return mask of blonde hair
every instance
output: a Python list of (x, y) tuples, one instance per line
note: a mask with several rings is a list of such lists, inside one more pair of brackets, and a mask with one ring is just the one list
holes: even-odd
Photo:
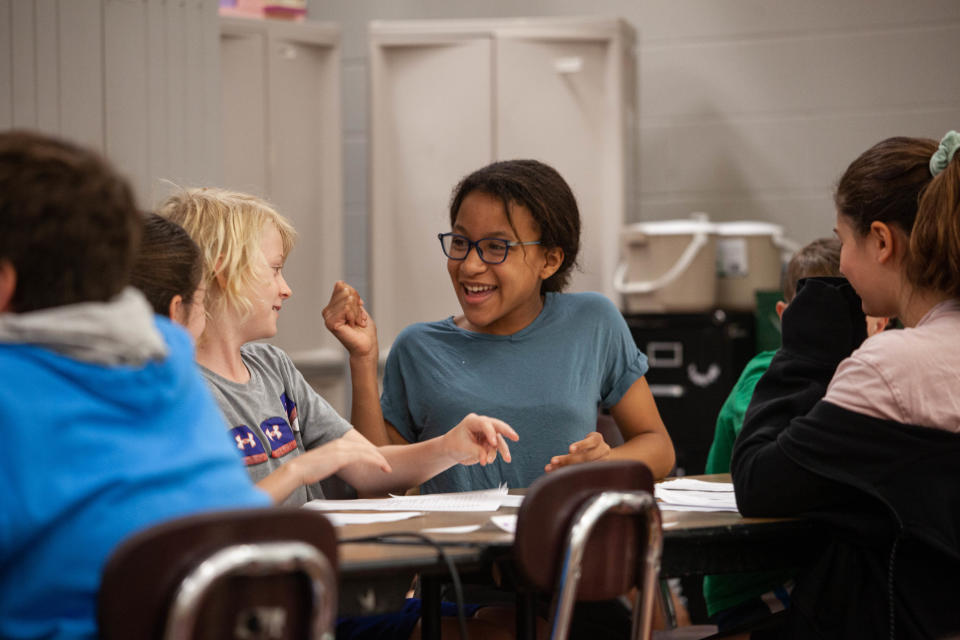
[(158, 207), (157, 213), (183, 227), (200, 247), (203, 264), (203, 281), (207, 286), (209, 311), (220, 311), (228, 307), (247, 313), (252, 307), (252, 302), (246, 294), (258, 282), (256, 267), (262, 258), (261, 241), (264, 226), (269, 223), (276, 227), (282, 239), (284, 260), (288, 256), (296, 240), (296, 233), (290, 222), (265, 201), (257, 196), (216, 188), (195, 188), (182, 190), (171, 196)]

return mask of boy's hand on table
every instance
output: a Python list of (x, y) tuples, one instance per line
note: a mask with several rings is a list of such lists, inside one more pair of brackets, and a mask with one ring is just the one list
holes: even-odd
[(335, 285), (329, 302), (322, 312), (326, 327), (344, 346), (353, 357), (378, 356), (376, 327), (372, 318), (365, 310), (363, 301), (355, 289), (343, 281), (338, 281)]
[(565, 466), (601, 460), (609, 456), (611, 448), (605, 441), (599, 432), (592, 432), (586, 438), (570, 445), (568, 454), (553, 457), (545, 467), (545, 472), (550, 472)]
[(506, 440), (519, 441), (519, 436), (508, 424), (498, 419), (470, 413), (459, 424), (441, 437), (444, 438), (444, 449), (449, 457), (459, 464), (470, 465), (478, 463), (482, 466), (494, 462), (499, 451), (505, 462), (511, 462), (511, 456)]

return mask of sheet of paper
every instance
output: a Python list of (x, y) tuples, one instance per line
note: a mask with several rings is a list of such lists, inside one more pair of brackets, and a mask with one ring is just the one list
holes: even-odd
[(482, 525), (474, 524), (475, 525), (454, 526), (429, 528), (420, 530), (424, 533), (444, 534), (461, 534), (470, 533), (479, 530)]
[(326, 500), (314, 500), (307, 503), (305, 507), (326, 511), (353, 511), (358, 510), (381, 511), (461, 512), (475, 512), (496, 511), (500, 507), (507, 490), (505, 485), (495, 489), (466, 492), (432, 494), (409, 496), (394, 496), (384, 499)]
[(517, 517), (514, 513), (509, 515), (499, 515), (491, 516), (491, 521), (499, 528), (508, 533), (515, 534)]
[[(687, 481), (680, 485), (680, 489), (676, 488), (678, 480), (665, 482), (655, 485), (655, 496), (658, 501), (658, 505), (661, 510), (686, 511), (720, 511), (737, 512), (736, 500), (732, 485), (728, 483), (710, 483), (687, 479), (679, 479)], [(715, 485), (726, 486), (725, 490), (718, 490), (715, 486), (705, 490), (698, 487), (705, 485)]]
[(660, 482), (656, 486), (666, 489), (673, 490), (715, 491), (716, 492), (734, 492), (733, 484), (728, 482), (709, 482), (693, 478), (681, 477)]
[(422, 512), (402, 512), (380, 513), (329, 513), (323, 515), (330, 520), (333, 525), (337, 527), (352, 524), (363, 524), (398, 521), (407, 519), (422, 515)]
[(658, 503), (658, 507), (662, 511), (689, 512), (737, 512), (737, 509), (728, 507), (694, 506), (677, 505), (662, 503)]
[(501, 502), (502, 506), (511, 507), (519, 507), (521, 504), (524, 497), (523, 495), (515, 495), (510, 494), (503, 496)]

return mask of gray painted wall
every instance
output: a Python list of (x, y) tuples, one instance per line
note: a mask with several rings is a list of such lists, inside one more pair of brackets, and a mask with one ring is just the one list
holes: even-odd
[(367, 23), (374, 19), (401, 19), (588, 15), (623, 16), (638, 29), (639, 157), (637, 200), (632, 207), (633, 221), (684, 217), (691, 211), (708, 211), (715, 220), (756, 219), (782, 224), (791, 238), (802, 243), (831, 233), (833, 225), (832, 185), (848, 163), (874, 142), (893, 135), (941, 136), (949, 128), (960, 128), (960, 1), (948, 0), (805, 0), (798, 2), (759, 0), (486, 0), (309, 0), (309, 17), (342, 25), (345, 204), (345, 274), (364, 293), (367, 283), (367, 82)]

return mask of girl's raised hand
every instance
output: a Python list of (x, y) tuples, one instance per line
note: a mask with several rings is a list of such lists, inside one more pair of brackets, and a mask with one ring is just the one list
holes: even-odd
[(594, 431), (582, 440), (570, 445), (568, 454), (552, 457), (550, 463), (545, 466), (545, 471), (549, 472), (565, 466), (604, 459), (610, 454), (611, 448), (605, 441), (601, 433)]
[(338, 281), (335, 285), (329, 302), (322, 312), (327, 329), (340, 341), (352, 356), (378, 356), (376, 328), (373, 320), (364, 308), (364, 303), (355, 289), (343, 281)]
[(444, 438), (444, 450), (449, 457), (458, 463), (466, 465), (479, 464), (484, 465), (494, 462), (499, 451), (505, 462), (511, 462), (510, 450), (505, 440), (519, 441), (519, 436), (508, 424), (498, 419), (470, 413), (459, 424), (440, 438)]

